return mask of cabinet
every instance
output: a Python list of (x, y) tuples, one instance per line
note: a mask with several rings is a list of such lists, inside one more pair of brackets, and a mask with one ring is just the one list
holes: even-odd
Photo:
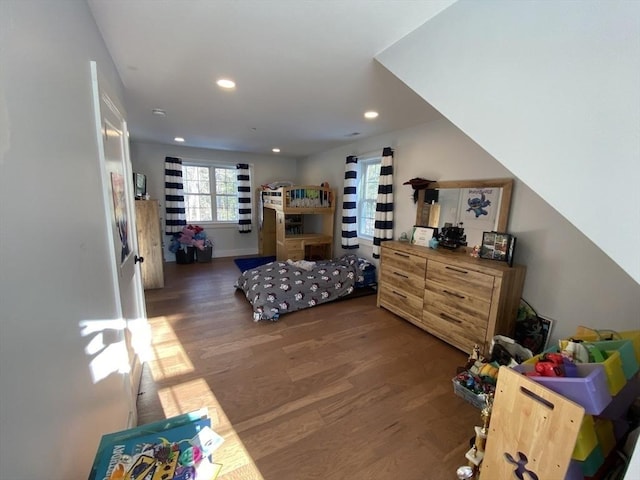
[(333, 236), (335, 208), (333, 202), (336, 193), (327, 187), (311, 186), (284, 187), (276, 190), (265, 190), (261, 192), (262, 214), (262, 221), (259, 236), (259, 250), (262, 255), (275, 254), (278, 260), (315, 260), (332, 258), (333, 250)]
[(140, 265), (142, 276), (143, 287), (147, 289), (164, 288), (163, 260), (161, 226), (158, 201), (153, 200), (136, 200), (135, 205), (137, 232), (138, 250), (138, 255), (145, 259)]
[(385, 242), (382, 244), (377, 305), (387, 309), (446, 342), (466, 352), (471, 352), (475, 344), (479, 345), (483, 353), (487, 355), (492, 337), (499, 334), (512, 337), (525, 278), (526, 267), (519, 265), (509, 266), (505, 263), (469, 257), (465, 252), (440, 249), (435, 250), (402, 242)]

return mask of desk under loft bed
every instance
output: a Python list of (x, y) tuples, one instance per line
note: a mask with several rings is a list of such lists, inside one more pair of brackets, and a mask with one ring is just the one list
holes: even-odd
[(262, 218), (259, 234), (259, 255), (268, 256), (276, 255), (277, 260), (316, 260), (331, 259), (333, 254), (335, 202), (335, 191), (328, 187), (302, 185), (271, 189), (265, 188), (259, 192), (262, 209)]

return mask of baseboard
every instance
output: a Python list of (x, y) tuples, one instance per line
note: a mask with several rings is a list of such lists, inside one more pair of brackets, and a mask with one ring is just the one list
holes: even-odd
[[(258, 255), (258, 249), (248, 249), (226, 250), (216, 250), (214, 245), (213, 254), (213, 258), (235, 257), (244, 256), (254, 255)], [(175, 255), (172, 254), (168, 262), (171, 263), (175, 263)]]

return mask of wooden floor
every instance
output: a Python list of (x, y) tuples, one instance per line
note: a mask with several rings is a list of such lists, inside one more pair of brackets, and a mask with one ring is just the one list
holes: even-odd
[(146, 423), (207, 406), (214, 430), (226, 439), (213, 458), (223, 466), (219, 479), (307, 480), (370, 479), (419, 480), (453, 479), (458, 466), (463, 465), (474, 425), (480, 424), (479, 411), (454, 395), (451, 381), (457, 366), (465, 363), (466, 355), (375, 305), (375, 296), (345, 300), (285, 315), (277, 322), (253, 323), (249, 302), (232, 286), (240, 273), (231, 259), (220, 258), (208, 264), (166, 265), (164, 289), (146, 291), (147, 312), (152, 329), (154, 357), (145, 366), (138, 403), (139, 423)]

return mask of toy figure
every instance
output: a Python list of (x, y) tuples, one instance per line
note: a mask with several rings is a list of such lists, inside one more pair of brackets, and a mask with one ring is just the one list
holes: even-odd
[(466, 211), (468, 212), (472, 211), (475, 213), (475, 217), (477, 218), (482, 215), (488, 215), (487, 209), (486, 211), (485, 208), (491, 205), (491, 201), (487, 200), (484, 194), (485, 193), (481, 193), (481, 198), (470, 198), (467, 200), (469, 207)]

